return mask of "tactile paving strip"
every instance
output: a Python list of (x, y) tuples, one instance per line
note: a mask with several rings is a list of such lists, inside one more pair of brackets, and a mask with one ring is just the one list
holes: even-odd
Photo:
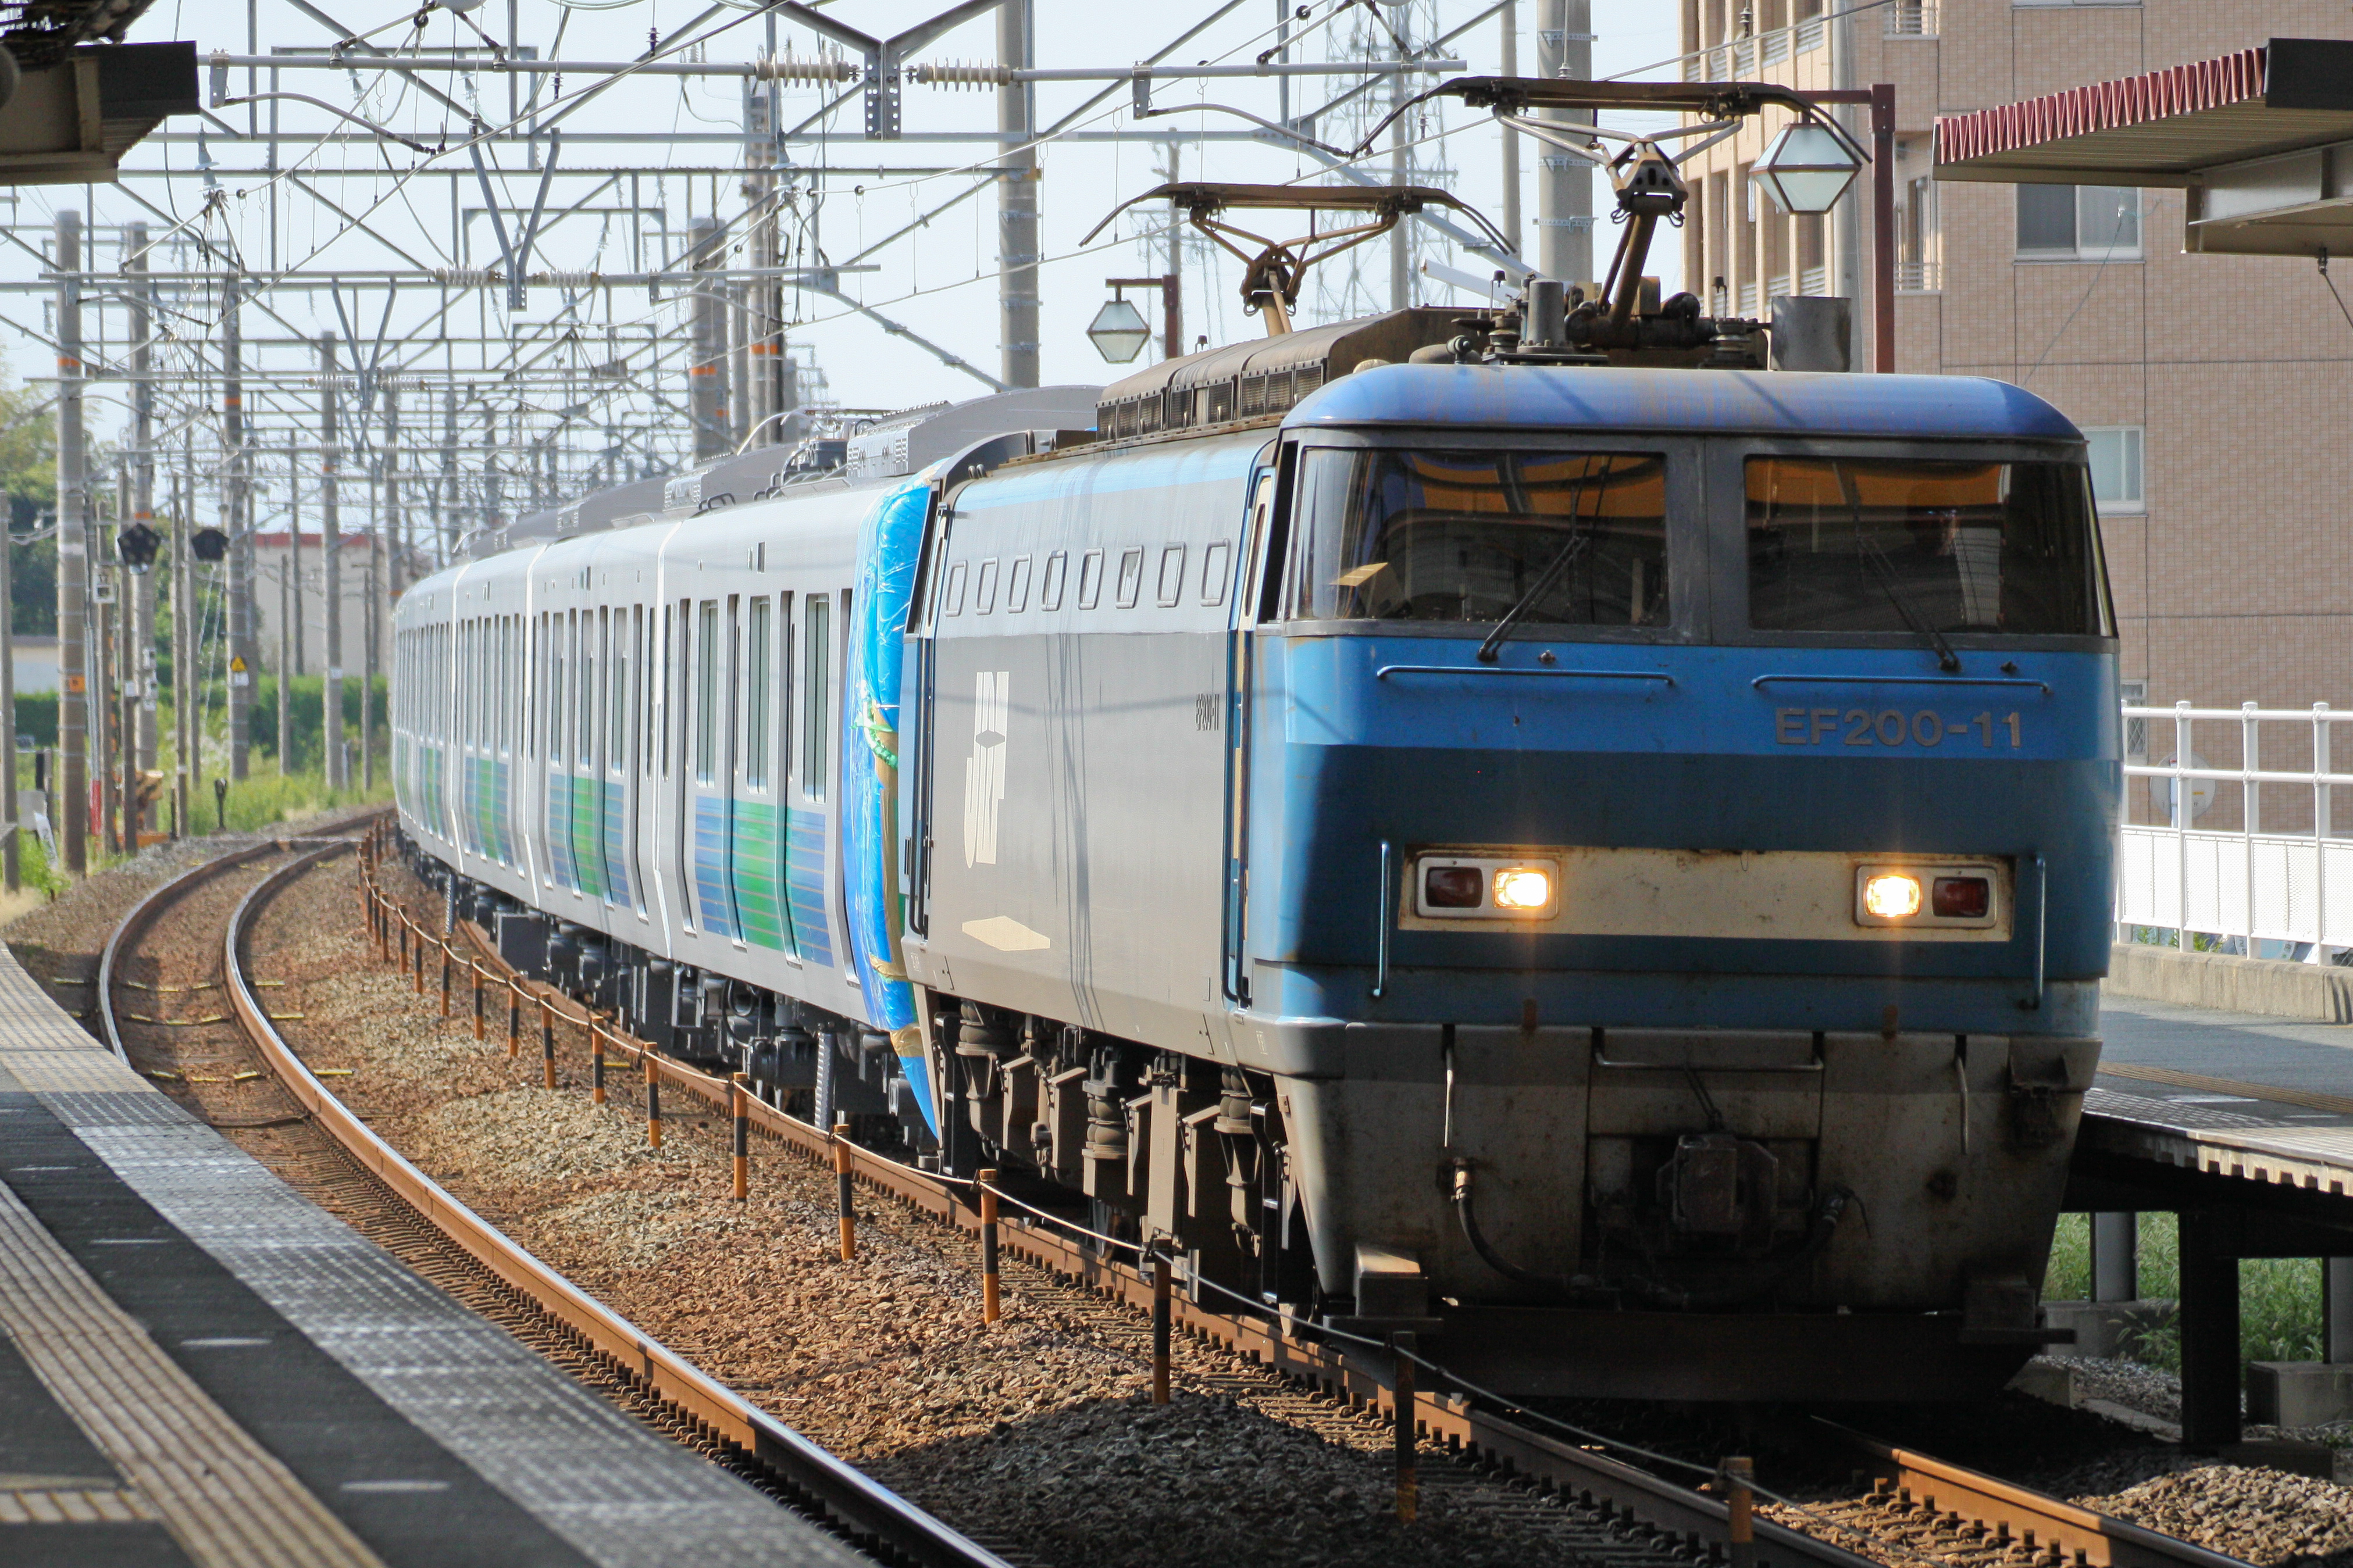
[(0, 1185), (0, 1321), (26, 1362), (158, 1514), (195, 1562), (208, 1568), (324, 1568), (329, 1565), (379, 1568), (378, 1559), (280, 1463), (224, 1414), (37, 1222), (14, 1193)]
[(60, 1013), (0, 946), (0, 1078), (12, 1076), (154, 1209), (394, 1409), (602, 1568), (664, 1568), (689, 1560), (704, 1568), (784, 1564), (847, 1568), (871, 1561), (723, 1471), (640, 1427), (311, 1202), (142, 1080)]

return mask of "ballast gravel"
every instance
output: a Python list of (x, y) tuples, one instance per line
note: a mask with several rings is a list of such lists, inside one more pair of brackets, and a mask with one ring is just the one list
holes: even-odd
[(329, 1084), (398, 1149), (486, 1218), (649, 1333), (830, 1449), (1018, 1563), (1058, 1568), (1131, 1562), (1221, 1568), (1264, 1563), (1312, 1568), (1507, 1568), (1578, 1561), (1545, 1534), (1429, 1487), (1415, 1527), (1396, 1523), (1388, 1433), (1367, 1426), (1335, 1436), (1281, 1421), (1205, 1379), (1235, 1377), (1240, 1365), (1217, 1349), (1178, 1339), (1172, 1404), (1152, 1406), (1145, 1355), (1082, 1317), (1047, 1283), (1008, 1266), (1001, 1321), (984, 1326), (973, 1243), (877, 1199), (862, 1199), (856, 1261), (838, 1259), (832, 1177), (755, 1139), (750, 1202), (732, 1202), (725, 1124), (684, 1095), (664, 1096), (664, 1147), (647, 1146), (639, 1082), (616, 1067), (606, 1107), (591, 1105), (580, 1047), (559, 1025), (560, 1089), (542, 1088), (536, 1010), (525, 1008), (521, 1056), (507, 1056), (504, 992), (491, 994), (487, 1040), (473, 1040), (471, 984), (458, 973), (449, 1019), (440, 1018), (438, 967), (421, 996), (360, 944), (354, 873), (346, 862), (302, 879), (271, 908), (256, 943), (267, 978), (282, 980), (287, 1037), (314, 1068), (350, 1068)]
[(2353, 1488), (2274, 1470), (2211, 1464), (2156, 1478), (2114, 1495), (2077, 1499), (2083, 1506), (2197, 1542), (2264, 1568), (2343, 1568), (2353, 1562)]
[[(1092, 1568), (1109, 1563), (1303, 1564), (1303, 1568), (1576, 1562), (1551, 1540), (1426, 1488), (1420, 1523), (1402, 1530), (1391, 1517), (1386, 1434), (1340, 1422), (1309, 1432), (1235, 1396), (1234, 1363), (1219, 1352), (1179, 1340), (1175, 1403), (1149, 1405), (1143, 1357), (1048, 1287), (1040, 1296), (1008, 1271), (1005, 1319), (984, 1328), (970, 1243), (887, 1205), (865, 1207), (856, 1263), (835, 1258), (830, 1178), (755, 1142), (753, 1202), (730, 1202), (723, 1125), (670, 1106), (663, 1149), (646, 1146), (638, 1085), (617, 1072), (608, 1106), (590, 1106), (576, 1046), (564, 1039), (562, 1088), (540, 1088), (535, 1016), (525, 1010), (522, 1055), (507, 1057), (503, 997), (490, 998), (488, 1040), (471, 1038), (471, 993), (460, 972), (448, 1020), (362, 944), (349, 862), (303, 879), (265, 920), (259, 974), (281, 982), (272, 1010), (303, 1015), (283, 1026), (314, 1067), (349, 1068), (330, 1084), (393, 1142), (481, 1213), (652, 1333), (821, 1442), (1023, 1565)], [(2353, 1490), (2299, 1476), (2189, 1461), (2162, 1448), (2097, 1458), (2065, 1477), (2077, 1501), (2270, 1568), (2353, 1568)], [(18, 920), (4, 934), (36, 973), (85, 973), (121, 911), (171, 873), (231, 847), (219, 838), (162, 847)], [(2082, 1394), (2162, 1416), (2179, 1409), (2176, 1380), (2129, 1363), (2078, 1363)]]

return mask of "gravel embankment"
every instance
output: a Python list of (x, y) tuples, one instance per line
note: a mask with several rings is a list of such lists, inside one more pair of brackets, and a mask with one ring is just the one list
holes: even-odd
[(2159, 1477), (2110, 1496), (2080, 1498), (2083, 1506), (2197, 1542), (2265, 1568), (2341, 1568), (2353, 1562), (2353, 1489), (2329, 1482), (2274, 1470), (2209, 1465)]
[(1368, 1568), (1564, 1563), (1556, 1542), (1430, 1489), (1416, 1528), (1394, 1522), (1386, 1434), (1335, 1443), (1203, 1385), (1242, 1370), (1222, 1352), (1178, 1339), (1173, 1405), (1152, 1407), (1145, 1359), (1025, 1286), (1026, 1271), (1008, 1267), (1003, 1320), (983, 1326), (972, 1244), (889, 1205), (864, 1209), (856, 1262), (837, 1258), (831, 1177), (755, 1141), (751, 1201), (731, 1202), (723, 1126), (666, 1099), (663, 1149), (645, 1146), (638, 1085), (616, 1070), (608, 1106), (591, 1106), (576, 1049), (564, 1038), (564, 1087), (542, 1089), (534, 1026), (517, 1061), (504, 1054), (504, 1005), (494, 1006), (490, 1041), (470, 1038), (470, 994), (461, 981), (450, 1021), (437, 1016), (438, 983), (417, 998), (396, 973), (362, 958), (349, 864), (305, 879), (265, 917), (263, 977), (287, 982), (277, 1008), (304, 1015), (287, 1035), (312, 1065), (353, 1068), (336, 1086), (378, 1131), (467, 1204), (645, 1330), (826, 1446), (966, 1530), (1051, 1568), (1137, 1560), (1229, 1568), (1238, 1562)]

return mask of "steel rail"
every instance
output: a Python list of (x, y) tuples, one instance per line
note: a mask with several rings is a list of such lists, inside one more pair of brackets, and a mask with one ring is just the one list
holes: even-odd
[[(1418, 1400), (1417, 1423), (1423, 1436), (1700, 1549), (1731, 1547), (1725, 1502), (1482, 1408), (1462, 1394), (1426, 1393)], [(1306, 1324), (1215, 1311), (1180, 1292), (1171, 1302), (1174, 1325), (1282, 1375), (1314, 1384), (1335, 1398), (1395, 1417), (1394, 1374), (1386, 1358), (1317, 1339)], [(592, 1035), (631, 1067), (650, 1068), (662, 1086), (684, 1089), (723, 1112), (732, 1104), (732, 1082), (669, 1059), (545, 986), (524, 981), (502, 962), (470, 921), (459, 928), (475, 956), (456, 961), (475, 963)], [(1000, 1250), (1147, 1313), (1155, 1301), (1151, 1276), (1041, 1226), (1017, 1216), (1000, 1224)], [(957, 1184), (852, 1144), (848, 1145), (854, 1183), (977, 1237), (981, 1221), (976, 1207), (957, 1197)], [(1874, 1560), (1760, 1518), (1754, 1521), (1757, 1568), (1880, 1568)], [(744, 1102), (751, 1125), (813, 1163), (830, 1166), (838, 1143), (828, 1132), (752, 1097)], [(377, 885), (363, 861), (368, 897), (412, 931), (417, 963), (427, 947), (454, 952), (455, 946), (426, 930)]]
[(2080, 1568), (2250, 1568), (2243, 1561), (2028, 1489), (1873, 1438), (1862, 1433), (1817, 1416), (1818, 1426), (1870, 1458), (1870, 1471), (1883, 1491), (1900, 1491), (1929, 1514), (1950, 1513), (2005, 1535), (2016, 1530), (2026, 1545), (2052, 1563), (2071, 1563)]
[[(1854, 1450), (1887, 1490), (1901, 1489), (1995, 1533), (2024, 1529), (2045, 1552), (2056, 1547), (2074, 1568), (2250, 1568), (2238, 1559), (1821, 1421), (1820, 1428)], [(1423, 1391), (1415, 1414), (1423, 1436), (1702, 1548), (1729, 1548), (1725, 1502), (1475, 1404), (1465, 1394)], [(1311, 1324), (1212, 1310), (1180, 1290), (1171, 1301), (1175, 1325), (1282, 1375), (1314, 1384), (1337, 1398), (1395, 1416), (1394, 1375), (1387, 1356), (1314, 1337)], [(667, 1058), (550, 987), (518, 976), (470, 921), (458, 927), (473, 957), (458, 959), (526, 994), (640, 1070), (649, 1062), (661, 1084), (688, 1090), (723, 1112), (731, 1104), (732, 1083)], [(999, 1249), (1146, 1313), (1155, 1304), (1151, 1276), (1023, 1216), (999, 1220)], [(955, 1190), (969, 1186), (849, 1144), (855, 1183), (978, 1237), (980, 1215)], [(1878, 1560), (1759, 1517), (1753, 1521), (1757, 1568), (1881, 1568)], [(754, 1097), (744, 1102), (752, 1127), (777, 1140), (811, 1163), (830, 1166), (838, 1142), (829, 1134)], [(407, 923), (418, 941), (456, 950), (411, 919), (362, 862), (367, 897), (391, 920)], [(1857, 1538), (1871, 1539), (1867, 1525), (1838, 1525)]]
[(118, 921), (102, 951), (96, 983), (100, 1015), (107, 1045), (121, 1061), (129, 1061), (113, 1005), (111, 987), (122, 953), (143, 935), (165, 906), (198, 884), (234, 867), (316, 839), (281, 839), (251, 845), (200, 863), (151, 889)]
[[(875, 1543), (901, 1560), (925, 1568), (1010, 1568), (1009, 1564), (711, 1378), (523, 1250), (384, 1142), (322, 1084), (278, 1033), (246, 974), (244, 954), (252, 917), (283, 887), (334, 854), (360, 847), (359, 840), (340, 840), (301, 855), (257, 882), (241, 899), (225, 928), (222, 956), (225, 985), (238, 1025), (292, 1096), (355, 1160), (492, 1275), (575, 1332), (650, 1394), (678, 1409), (703, 1436), (744, 1450), (800, 1490), (854, 1540)], [(235, 861), (226, 857), (197, 870), (216, 875)]]

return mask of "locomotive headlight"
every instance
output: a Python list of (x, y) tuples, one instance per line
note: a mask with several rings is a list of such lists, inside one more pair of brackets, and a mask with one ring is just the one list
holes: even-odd
[(1493, 878), (1493, 902), (1499, 910), (1535, 913), (1548, 908), (1553, 900), (1552, 876), (1545, 869), (1525, 867), (1510, 867), (1497, 869)]
[(1922, 907), (1922, 888), (1918, 879), (1901, 873), (1883, 873), (1869, 877), (1863, 884), (1862, 900), (1865, 913), (1879, 919), (1903, 919), (1916, 915)]

